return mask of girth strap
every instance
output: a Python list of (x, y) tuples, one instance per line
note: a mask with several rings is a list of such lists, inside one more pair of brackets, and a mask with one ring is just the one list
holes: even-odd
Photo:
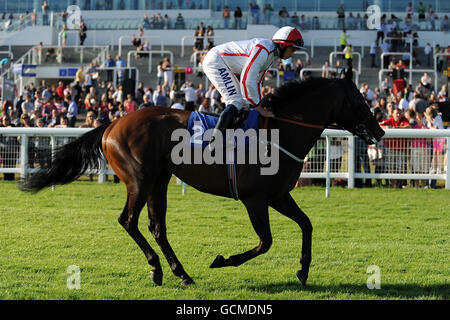
[(235, 161), (235, 150), (234, 148), (230, 148), (228, 156), (229, 156), (229, 161), (227, 161), (227, 170), (229, 189), (231, 195), (235, 200), (239, 200), (237, 188), (237, 178), (236, 171), (237, 167)]

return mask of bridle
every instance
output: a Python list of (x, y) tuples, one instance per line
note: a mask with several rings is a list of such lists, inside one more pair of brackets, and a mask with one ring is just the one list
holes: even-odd
[[(370, 115), (368, 113), (361, 122), (361, 123), (356, 125), (352, 128), (345, 128), (344, 126), (334, 125), (322, 125), (312, 124), (305, 122), (283, 118), (281, 117), (265, 118), (263, 128), (267, 130), (269, 119), (271, 119), (303, 127), (324, 130), (324, 129), (345, 130), (351, 132), (355, 136), (363, 137), (367, 141), (377, 142), (375, 138), (371, 135), (369, 133), (367, 129), (367, 123), (370, 119)], [(277, 148), (291, 158), (297, 162), (303, 163), (305, 159), (301, 159), (279, 145), (275, 144), (270, 141), (266, 141), (265, 143), (272, 146)]]
[[(362, 136), (369, 138), (373, 141), (372, 137), (369, 133), (367, 128), (367, 124), (372, 116), (368, 112), (363, 118), (361, 122), (353, 127), (349, 127), (338, 125), (331, 124), (329, 125), (323, 125), (313, 124), (301, 121), (289, 119), (281, 117), (273, 117), (272, 119), (291, 124), (298, 126), (309, 128), (324, 130), (325, 129), (329, 129), (347, 131), (351, 132), (353, 135)], [(266, 118), (265, 126), (267, 126), (267, 119), (271, 118)]]
[[(291, 124), (298, 126), (322, 130), (327, 129), (340, 130), (344, 131), (348, 131), (354, 135), (359, 137), (364, 136), (369, 140), (373, 141), (373, 137), (369, 133), (367, 127), (367, 123), (370, 119), (369, 113), (360, 123), (356, 125), (352, 128), (347, 128), (343, 126), (337, 125), (322, 125), (312, 124), (300, 121), (294, 120), (278, 117), (273, 117), (272, 119)], [(265, 119), (270, 119), (269, 117)]]

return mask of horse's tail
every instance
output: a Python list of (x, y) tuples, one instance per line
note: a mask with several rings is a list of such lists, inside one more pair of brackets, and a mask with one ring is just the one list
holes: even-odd
[(100, 164), (99, 159), (102, 155), (101, 147), (102, 137), (109, 124), (105, 124), (97, 128), (86, 133), (77, 139), (56, 149), (50, 165), (41, 169), (29, 178), (21, 181), (19, 185), (19, 190), (26, 191), (37, 192), (52, 185), (59, 184), (67, 184), (77, 179), (89, 168), (98, 169)]

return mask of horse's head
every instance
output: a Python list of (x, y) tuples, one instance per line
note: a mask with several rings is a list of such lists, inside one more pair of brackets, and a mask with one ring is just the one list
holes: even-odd
[(360, 92), (352, 80), (353, 71), (350, 67), (345, 71), (343, 79), (338, 80), (342, 88), (344, 95), (343, 103), (334, 115), (334, 119), (338, 125), (364, 140), (368, 144), (373, 144), (381, 140), (385, 133), (378, 123), (370, 110), (368, 105)]

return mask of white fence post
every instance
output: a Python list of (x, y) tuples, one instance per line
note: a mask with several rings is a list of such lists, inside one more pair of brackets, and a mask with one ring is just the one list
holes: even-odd
[(329, 198), (330, 196), (330, 183), (331, 185), (330, 176), (331, 172), (330, 163), (330, 156), (331, 150), (330, 141), (330, 137), (328, 136), (326, 136), (326, 183), (325, 194), (326, 198)]
[(355, 166), (355, 138), (354, 136), (350, 136), (349, 138), (348, 136), (348, 188), (350, 189), (354, 188), (355, 178), (354, 180)]
[(446, 189), (450, 189), (450, 161), (449, 157), (450, 151), (450, 137), (447, 137), (447, 142), (446, 159), (447, 159), (446, 166), (446, 178), (445, 187)]
[(21, 149), (20, 162), (21, 160), (20, 169), (20, 175), (21, 179), (25, 179), (27, 177), (28, 161), (28, 135), (22, 133), (21, 138)]
[(98, 176), (98, 182), (100, 183), (104, 183), (106, 180), (106, 171), (105, 173), (106, 165), (106, 159), (102, 157), (99, 161), (100, 161), (99, 171)]
[[(52, 163), (54, 161), (54, 157), (56, 146), (56, 139), (54, 135), (51, 135), (50, 139), (51, 143), (51, 159)], [(52, 187), (52, 191), (54, 191), (56, 187), (57, 186), (53, 184)]]

